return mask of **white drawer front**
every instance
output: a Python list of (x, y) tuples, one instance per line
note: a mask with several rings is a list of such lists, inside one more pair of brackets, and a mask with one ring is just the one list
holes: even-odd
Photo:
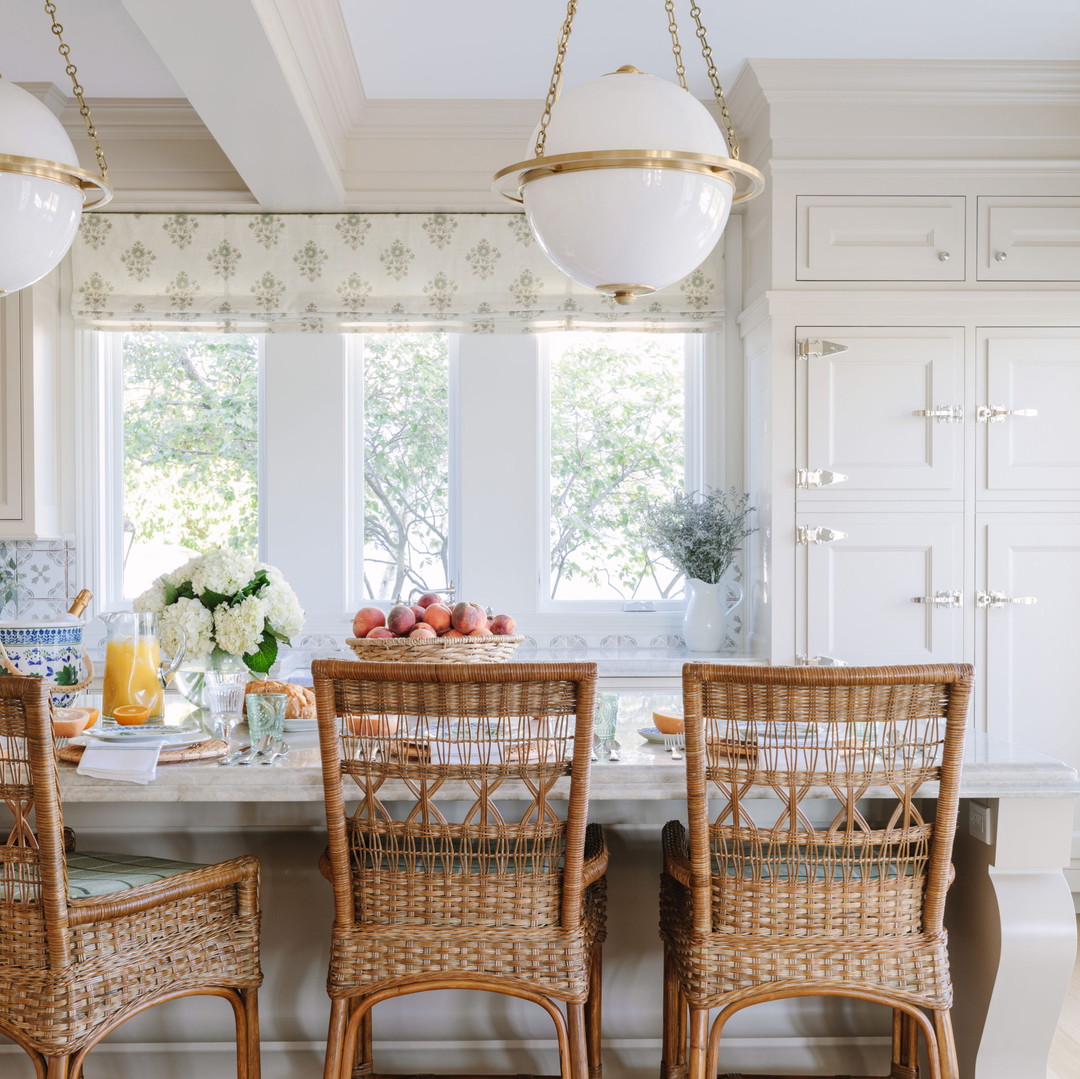
[(797, 202), (798, 232), (797, 236), (797, 280), (864, 280), (961, 281), (965, 278), (964, 197), (909, 197), (799, 196)]
[(979, 198), (980, 222), (978, 280), (1023, 281), (1080, 281), (1080, 198), (1054, 198), (1011, 200)]

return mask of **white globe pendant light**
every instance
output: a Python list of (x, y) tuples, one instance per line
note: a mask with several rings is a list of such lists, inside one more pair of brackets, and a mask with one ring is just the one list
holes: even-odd
[(535, 238), (550, 260), (571, 278), (624, 304), (678, 281), (698, 267), (720, 240), (733, 203), (754, 197), (765, 188), (761, 172), (738, 161), (738, 149), (702, 30), (698, 30), (723, 115), (730, 126), (725, 136), (706, 109), (685, 87), (674, 17), (669, 7), (669, 20), (681, 86), (628, 66), (556, 96), (576, 3), (570, 0), (545, 111), (533, 138), (536, 157), (501, 169), (493, 179), (496, 192), (523, 205)]
[[(72, 244), (84, 205), (102, 205), (112, 197), (106, 167), (73, 66), (67, 65), (102, 169), (100, 176), (79, 167), (75, 149), (61, 123), (43, 103), (23, 89), (0, 78), (0, 295), (12, 293), (39, 280), (59, 263)], [(57, 27), (52, 5), (45, 5)], [(68, 52), (60, 39), (65, 61)]]

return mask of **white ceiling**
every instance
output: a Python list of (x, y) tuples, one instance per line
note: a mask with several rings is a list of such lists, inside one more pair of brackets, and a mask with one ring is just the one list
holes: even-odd
[[(436, 153), (457, 187), (479, 193), (454, 205), (489, 206), (484, 173), (519, 156), (536, 118), (549, 79), (566, 0), (130, 0), (58, 0), (58, 17), (91, 105), (106, 118), (98, 129), (120, 148), (113, 175), (118, 191), (116, 208), (147, 208), (171, 198), (176, 205), (332, 210), (367, 205), (374, 208), (404, 207), (437, 204), (441, 187), (421, 175), (429, 155)], [(1080, 0), (913, 0), (886, 5), (859, 0), (765, 0), (737, 3), (702, 0), (702, 12), (723, 86), (730, 86), (747, 57), (1080, 61)], [(674, 74), (663, 0), (580, 0), (563, 83), (572, 86), (627, 63), (669, 78)], [(70, 89), (47, 18), (38, 0), (1, 0), (0, 74), (12, 81)], [(689, 0), (675, 0), (690, 88), (703, 99), (710, 96), (689, 13)], [(179, 168), (157, 147), (162, 174), (171, 169), (173, 190), (150, 193), (152, 184), (167, 185), (142, 159), (171, 123), (189, 142)]]

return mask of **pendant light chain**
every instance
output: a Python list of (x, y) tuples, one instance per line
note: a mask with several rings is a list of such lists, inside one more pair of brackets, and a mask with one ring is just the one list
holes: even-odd
[(78, 82), (76, 66), (69, 59), (70, 48), (62, 39), (63, 28), (56, 18), (56, 4), (50, 0), (46, 0), (43, 7), (52, 20), (52, 32), (58, 40), (58, 50), (66, 64), (66, 72), (71, 79), (74, 95), (80, 106), (79, 111), (84, 120), (88, 136), (92, 144), (102, 178), (108, 183), (108, 170), (105, 156), (92, 121), (90, 109), (85, 100), (83, 87)]
[(553, 106), (558, 98), (561, 86), (563, 65), (577, 7), (576, 0), (568, 0), (566, 15), (561, 28), (556, 58), (541, 120), (534, 151), (536, 157), (543, 157), (547, 131)]
[(712, 51), (706, 40), (706, 31), (701, 21), (701, 10), (697, 3), (691, 1), (691, 15), (695, 23), (697, 36), (701, 44), (702, 55), (706, 63), (709, 77), (725, 128), (730, 153), (733, 160), (739, 160), (740, 149), (722, 87), (719, 82), (717, 70), (712, 58)]
[(674, 0), (665, 0), (665, 9), (667, 13), (669, 34), (672, 40), (672, 49), (676, 64), (676, 73), (680, 87), (684, 90), (688, 90), (685, 75), (685, 68), (682, 57), (682, 49), (678, 35), (678, 30), (674, 8)]

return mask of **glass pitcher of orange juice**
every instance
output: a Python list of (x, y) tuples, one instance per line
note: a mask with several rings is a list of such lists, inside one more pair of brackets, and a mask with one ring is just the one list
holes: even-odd
[(103, 683), (102, 715), (112, 719), (116, 707), (126, 705), (148, 707), (150, 719), (162, 717), (164, 710), (164, 687), (184, 658), (184, 640), (169, 663), (163, 663), (157, 631), (157, 615), (153, 612), (126, 611), (100, 615), (107, 629)]

